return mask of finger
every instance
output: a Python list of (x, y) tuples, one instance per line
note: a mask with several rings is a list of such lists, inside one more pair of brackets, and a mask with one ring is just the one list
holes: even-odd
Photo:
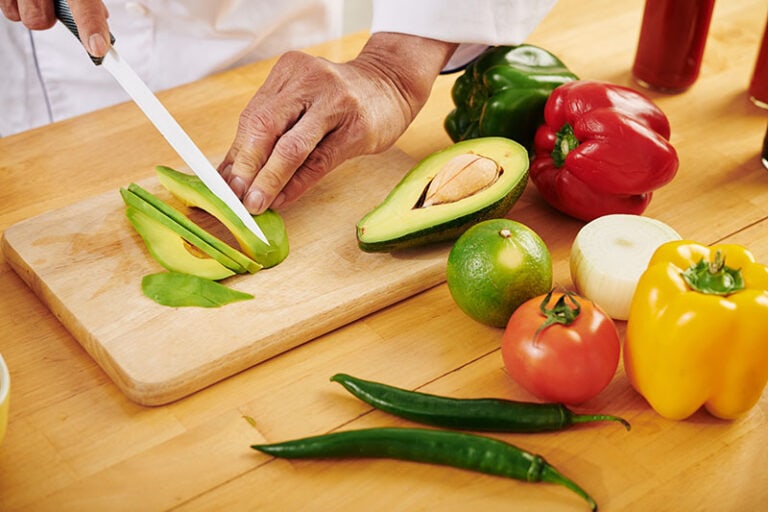
[(343, 149), (353, 147), (343, 143), (345, 138), (340, 132), (334, 131), (323, 139), (315, 148), (286, 184), (271, 205), (272, 209), (286, 206), (295, 201), (316, 184), (324, 177), (347, 159), (358, 155)]
[[(304, 112), (304, 107), (298, 103), (274, 102), (280, 86), (268, 80), (256, 94), (240, 116), (235, 140), (219, 168), (238, 197), (243, 198), (260, 169), (265, 165), (280, 137), (294, 125)], [(263, 105), (271, 105), (267, 110)]]
[(321, 121), (310, 116), (304, 116), (277, 141), (272, 152), (264, 166), (258, 171), (245, 196), (243, 202), (247, 209), (253, 213), (261, 213), (269, 207), (294, 174), (305, 162), (309, 156), (323, 138), (327, 130)]
[(103, 57), (109, 49), (110, 43), (109, 30), (107, 20), (108, 16), (108, 12), (105, 6), (101, 0), (69, 0), (70, 7), (74, 19), (77, 26), (81, 41), (87, 50), (89, 54), (95, 57)]
[(21, 21), (21, 18), (18, 5), (16, 0), (0, 0), (0, 10), (6, 18), (12, 21), (16, 22)]
[(269, 117), (253, 112), (247, 108), (241, 115), (235, 139), (225, 158), (219, 166), (220, 171), (238, 197), (242, 198), (250, 185), (259, 169), (264, 165), (282, 130), (273, 125)]
[(31, 30), (43, 30), (52, 27), (56, 21), (53, 3), (49, 0), (29, 0), (21, 3), (18, 7), (19, 16), (24, 26)]

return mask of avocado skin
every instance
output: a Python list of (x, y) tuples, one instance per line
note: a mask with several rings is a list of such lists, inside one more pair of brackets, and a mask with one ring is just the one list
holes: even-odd
[(525, 178), (504, 197), (497, 202), (477, 211), (471, 212), (434, 227), (421, 230), (391, 240), (367, 243), (362, 241), (358, 238), (358, 247), (365, 252), (392, 252), (456, 239), (465, 231), (475, 224), (488, 219), (504, 217), (523, 193), (527, 184), (528, 171), (525, 171)]
[[(503, 217), (507, 214), (524, 191), (528, 180), (529, 159), (527, 150), (519, 143), (509, 138), (493, 136), (461, 141), (431, 154), (416, 164), (401, 180), (381, 203), (362, 218), (357, 225), (357, 242), (360, 249), (366, 252), (391, 252), (455, 239), (474, 224), (487, 219)], [(465, 153), (477, 154), (495, 160), (501, 167), (503, 171), (497, 182), (484, 190), (448, 205), (440, 205), (421, 208), (413, 206), (420, 202), (423, 190), (446, 163), (456, 156)], [(425, 220), (425, 212), (428, 208), (431, 212), (426, 215), (429, 220)]]

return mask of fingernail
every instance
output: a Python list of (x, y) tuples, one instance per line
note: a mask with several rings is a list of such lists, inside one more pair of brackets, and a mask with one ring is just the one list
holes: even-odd
[(232, 169), (232, 165), (228, 164), (222, 169), (221, 173), (222, 177), (226, 180), (229, 180), (231, 173)]
[(107, 52), (107, 45), (106, 41), (102, 35), (98, 33), (91, 35), (88, 40), (88, 50), (89, 54), (95, 57), (103, 57)]
[(242, 199), (245, 192), (247, 188), (247, 183), (241, 176), (233, 175), (229, 181), (230, 186), (237, 196), (237, 197)]
[(257, 214), (262, 213), (265, 206), (265, 197), (262, 191), (258, 189), (251, 189), (248, 193), (244, 201), (244, 204), (249, 211), (253, 214)]

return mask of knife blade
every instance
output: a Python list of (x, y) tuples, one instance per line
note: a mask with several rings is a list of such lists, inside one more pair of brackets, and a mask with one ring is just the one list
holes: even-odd
[[(263, 232), (240, 200), (202, 152), (154, 94), (129, 65), (119, 54), (114, 45), (115, 37), (109, 34), (113, 45), (103, 59), (89, 55), (94, 64), (103, 66), (118, 82), (187, 165), (201, 180), (213, 194), (219, 198), (232, 210), (245, 226), (267, 245), (271, 245)], [(79, 39), (79, 33), (66, 0), (54, 0), (56, 17)]]

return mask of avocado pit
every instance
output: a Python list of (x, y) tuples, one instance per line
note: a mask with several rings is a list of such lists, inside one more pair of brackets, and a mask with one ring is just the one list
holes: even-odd
[(491, 158), (480, 155), (472, 152), (457, 155), (451, 159), (440, 169), (427, 187), (421, 207), (427, 207), (442, 204), (455, 202), (472, 195), (487, 188), (497, 181), (502, 172), (501, 167), (497, 161)]

